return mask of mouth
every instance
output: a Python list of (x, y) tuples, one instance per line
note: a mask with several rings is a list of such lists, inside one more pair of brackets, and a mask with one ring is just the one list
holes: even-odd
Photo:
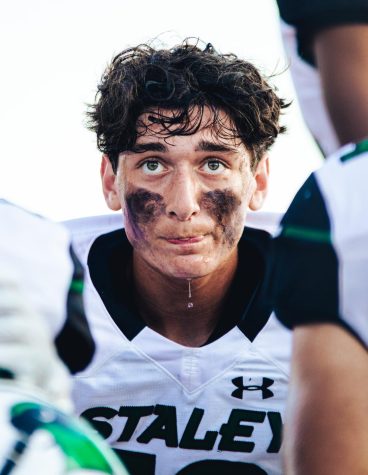
[(164, 239), (171, 244), (178, 245), (182, 245), (195, 244), (200, 242), (204, 239), (205, 235), (196, 235), (194, 236), (177, 236), (165, 237)]

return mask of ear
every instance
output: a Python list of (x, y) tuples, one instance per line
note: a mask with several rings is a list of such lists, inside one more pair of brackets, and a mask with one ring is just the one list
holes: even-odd
[(118, 190), (116, 180), (117, 177), (112, 168), (111, 163), (107, 155), (103, 155), (101, 163), (100, 172), (103, 190), (104, 197), (107, 204), (110, 209), (116, 211), (121, 209)]
[(258, 163), (254, 172), (254, 177), (256, 184), (256, 188), (253, 194), (249, 204), (249, 208), (254, 211), (255, 211), (261, 208), (263, 204), (268, 191), (269, 169), (269, 159), (268, 155), (264, 155)]

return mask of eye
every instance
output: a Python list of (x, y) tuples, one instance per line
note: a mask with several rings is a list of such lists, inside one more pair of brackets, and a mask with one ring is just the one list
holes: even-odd
[(206, 173), (213, 174), (219, 174), (223, 172), (225, 168), (225, 165), (220, 161), (216, 159), (212, 159), (207, 161), (206, 161), (204, 165), (203, 164), (203, 169)]
[(163, 172), (164, 170), (164, 166), (157, 160), (152, 160), (147, 160), (140, 165), (142, 166), (140, 166), (145, 174), (158, 174)]

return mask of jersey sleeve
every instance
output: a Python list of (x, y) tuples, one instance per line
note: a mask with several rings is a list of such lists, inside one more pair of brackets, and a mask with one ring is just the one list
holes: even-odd
[(276, 314), (287, 327), (291, 328), (296, 325), (323, 321), (328, 322), (339, 320), (338, 296), (338, 260), (331, 239), (331, 225), (324, 201), (313, 173), (299, 191), (282, 221), (280, 234), (274, 241), (274, 263), (271, 281)]
[(55, 339), (56, 348), (59, 356), (69, 369), (72, 374), (83, 370), (90, 362), (94, 353), (95, 345), (84, 310), (83, 297), (83, 281), (84, 273), (83, 268), (71, 245), (70, 247), (70, 255), (73, 265), (73, 273), (67, 297), (66, 308), (67, 311), (66, 318), (62, 327)]
[(312, 64), (314, 63), (312, 51), (310, 47), (310, 41), (315, 32), (321, 29), (341, 24), (368, 23), (368, 0), (309, 0), (305, 2), (301, 2), (296, 0), (277, 0), (281, 18), (287, 23), (295, 27), (297, 31), (298, 51), (301, 57)]

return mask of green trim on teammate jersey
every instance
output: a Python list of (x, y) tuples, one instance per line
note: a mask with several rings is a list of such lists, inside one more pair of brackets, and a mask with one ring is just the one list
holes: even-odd
[(84, 284), (83, 280), (76, 279), (72, 279), (74, 280), (71, 282), (70, 290), (80, 294), (83, 292)]
[(330, 232), (316, 229), (310, 228), (291, 226), (285, 226), (282, 231), (282, 235), (287, 238), (293, 238), (302, 240), (328, 244), (331, 243), (331, 239)]
[(358, 156), (363, 153), (368, 152), (368, 139), (366, 139), (356, 144), (356, 145), (353, 151), (345, 155), (341, 156), (341, 162), (344, 162)]

